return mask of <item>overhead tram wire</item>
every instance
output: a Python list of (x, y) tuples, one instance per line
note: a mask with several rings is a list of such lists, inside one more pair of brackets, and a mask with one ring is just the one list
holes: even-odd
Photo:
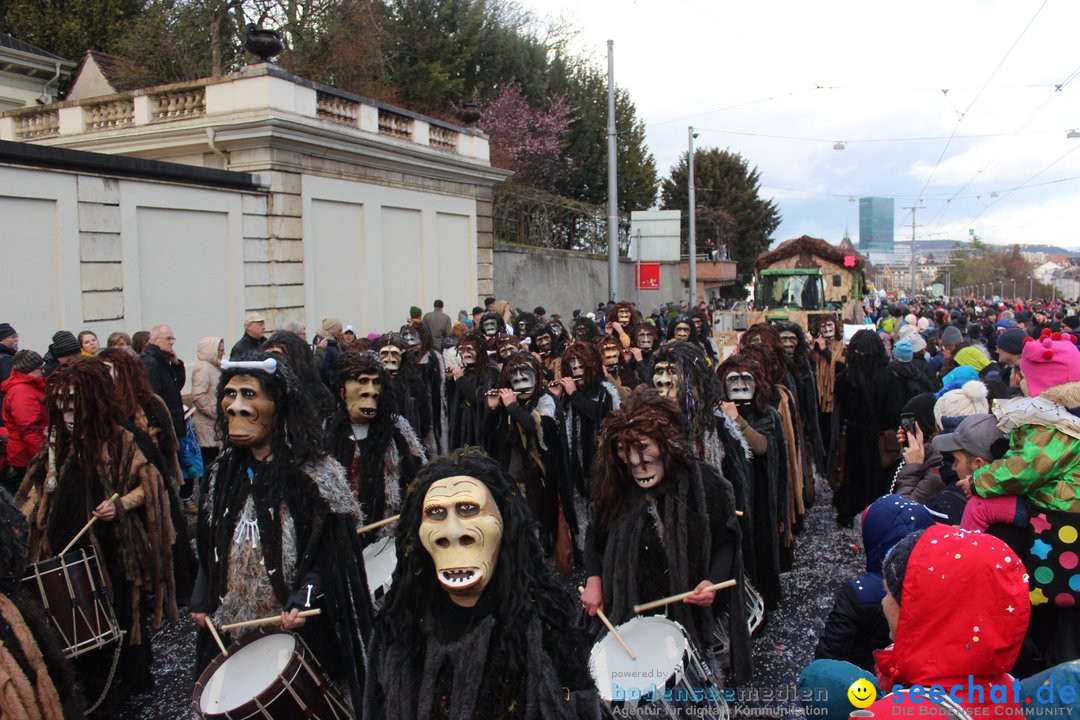
[[(1068, 75), (1064, 81), (1058, 84), (1053, 84), (1051, 92), (1033, 112), (1010, 136), (1016, 137), (1024, 133), (1027, 128), (1049, 105), (1057, 95), (1080, 74), (1080, 65)], [(951, 206), (951, 202), (959, 197), (961, 193), (998, 159), (997, 155), (993, 156), (960, 187), (946, 202), (930, 224), (936, 225)]]
[[(1010, 195), (1019, 190), (1029, 187), (1035, 187), (1030, 183), (1032, 181), (1065, 159), (1074, 152), (1080, 148), (1080, 145), (1074, 145), (1072, 148), (1040, 170), (1019, 185), (1006, 191), (999, 193), (999, 197), (992, 202), (986, 205), (972, 220), (973, 222), (983, 215), (986, 211), (1003, 200)], [(1064, 180), (1058, 180), (1045, 183), (1043, 184), (1051, 184)]]
[(1040, 6), (990, 74), (958, 119), (952, 134), (942, 150), (933, 169), (928, 177), (920, 194), (925, 193), (944, 157), (960, 125), (964, 118), (981, 96), (993, 78), (1001, 68), (1039, 15), (1050, 0), (1044, 0)]

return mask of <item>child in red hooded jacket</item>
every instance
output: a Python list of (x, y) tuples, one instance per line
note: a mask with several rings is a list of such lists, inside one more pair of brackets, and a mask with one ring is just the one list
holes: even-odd
[(1026, 570), (1017, 554), (995, 537), (939, 524), (908, 536), (894, 547), (885, 560), (883, 570), (887, 592), (882, 604), (895, 643), (875, 653), (879, 686), (891, 692), (869, 707), (875, 718), (945, 713), (959, 708), (970, 715), (1022, 715), (1024, 703), (1009, 672), (1015, 662), (1027, 628), (1030, 611)]

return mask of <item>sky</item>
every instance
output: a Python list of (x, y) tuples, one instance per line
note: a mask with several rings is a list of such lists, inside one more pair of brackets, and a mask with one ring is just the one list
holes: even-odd
[(688, 147), (688, 126), (699, 133), (694, 146), (730, 149), (760, 171), (761, 195), (775, 199), (784, 220), (773, 235), (778, 241), (807, 234), (837, 243), (847, 229), (858, 243), (858, 196), (894, 197), (898, 240), (910, 239), (914, 205), (916, 238), (964, 240), (973, 232), (986, 242), (1080, 246), (1080, 137), (1067, 139), (1070, 129), (1080, 130), (1080, 3), (1076, 0), (907, 0), (902, 3), (838, 0), (820, 2), (760, 0), (520, 0), (540, 18), (562, 18), (578, 29), (573, 49), (607, 69), (607, 40), (614, 40), (615, 80), (634, 100), (661, 177), (665, 177)]

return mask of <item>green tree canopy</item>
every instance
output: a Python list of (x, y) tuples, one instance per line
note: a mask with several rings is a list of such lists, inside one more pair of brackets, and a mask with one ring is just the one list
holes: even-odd
[[(740, 154), (714, 148), (695, 149), (695, 198), (698, 209), (696, 230), (707, 238), (713, 231), (719, 241), (727, 244), (730, 258), (738, 263), (738, 273), (752, 274), (757, 256), (768, 249), (772, 235), (782, 220), (774, 200), (760, 198), (760, 178), (757, 168), (752, 169)], [(663, 208), (685, 210), (688, 205), (688, 153), (685, 153), (662, 184), (661, 203)], [(683, 234), (683, 252), (687, 251), (688, 235)], [(716, 229), (711, 230), (709, 220)]]

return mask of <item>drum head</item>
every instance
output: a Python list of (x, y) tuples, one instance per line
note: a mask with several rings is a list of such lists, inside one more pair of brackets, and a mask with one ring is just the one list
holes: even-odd
[(626, 690), (636, 689), (644, 693), (656, 688), (662, 690), (667, 679), (681, 665), (689, 640), (680, 624), (659, 616), (637, 617), (617, 627), (618, 633), (638, 657), (633, 661), (610, 632), (594, 645), (590, 657), (590, 669), (602, 699), (610, 702), (615, 700), (616, 688), (624, 694), (619, 699), (625, 699)]
[(296, 638), (290, 633), (275, 633), (260, 637), (232, 652), (210, 677), (202, 691), (199, 701), (200, 712), (218, 714), (231, 711), (250, 701), (276, 681), (293, 656), (296, 645)]
[(385, 590), (389, 588), (397, 560), (396, 553), (396, 545), (392, 537), (383, 537), (363, 550), (363, 554), (369, 590), (369, 594), (374, 596), (377, 590)]

